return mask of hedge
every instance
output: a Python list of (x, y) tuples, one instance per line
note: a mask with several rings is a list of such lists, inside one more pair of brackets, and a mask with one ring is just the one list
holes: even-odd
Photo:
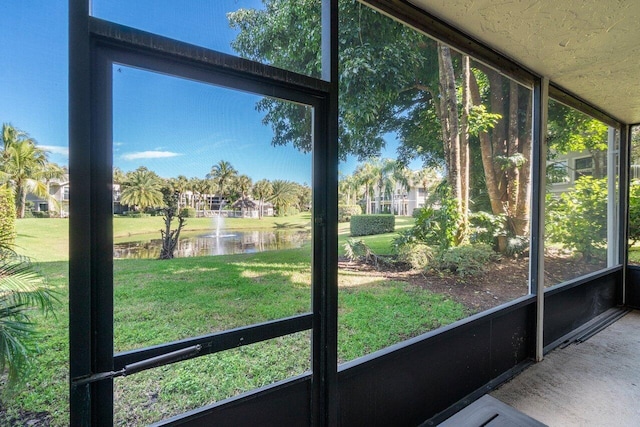
[(339, 204), (338, 207), (338, 222), (349, 222), (352, 216), (356, 215), (360, 215), (363, 211), (359, 205), (355, 205)]
[(0, 236), (7, 245), (12, 245), (14, 242), (16, 232), (15, 228), (16, 214), (15, 201), (13, 192), (8, 187), (2, 187), (0, 190)]
[(197, 212), (195, 208), (191, 207), (185, 207), (180, 210), (180, 215), (185, 218), (194, 218), (197, 216)]
[(394, 232), (395, 228), (395, 216), (390, 214), (376, 214), (374, 215), (355, 215), (351, 217), (350, 226), (351, 237), (359, 236), (379, 234)]

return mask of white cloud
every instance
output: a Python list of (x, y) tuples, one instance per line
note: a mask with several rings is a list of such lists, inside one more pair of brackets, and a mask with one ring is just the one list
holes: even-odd
[(142, 152), (137, 152), (125, 154), (122, 155), (122, 159), (127, 160), (150, 159), (163, 158), (167, 158), (179, 156), (183, 154), (167, 151), (144, 151)]
[(69, 152), (68, 147), (60, 146), (43, 145), (39, 145), (39, 149), (40, 148), (48, 152), (53, 154), (57, 154), (67, 156), (69, 155)]

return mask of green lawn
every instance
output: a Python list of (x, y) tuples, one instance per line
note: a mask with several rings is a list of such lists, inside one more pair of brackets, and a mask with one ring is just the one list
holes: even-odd
[[(298, 249), (228, 256), (202, 257), (167, 260), (116, 260), (114, 264), (114, 345), (117, 352), (305, 312), (310, 310), (310, 247)], [(305, 332), (213, 355), (199, 358), (115, 380), (116, 420), (119, 425), (145, 424), (304, 372), (309, 369), (310, 345), (309, 333)], [(1, 398), (7, 414), (0, 425), (12, 425), (12, 416), (22, 412), (51, 412), (52, 425), (68, 425), (68, 308), (68, 264), (64, 259), (68, 221), (61, 219), (18, 220), (18, 242), (24, 251), (38, 260), (37, 266), (58, 291), (60, 301), (55, 318), (35, 316), (38, 324), (37, 354), (21, 388), (10, 395), (5, 392)], [(467, 313), (462, 306), (441, 296), (403, 282), (390, 282), (356, 272), (340, 272), (339, 315), (339, 360), (347, 361), (464, 317)], [(129, 219), (119, 218), (114, 221), (116, 233), (128, 233), (132, 230), (147, 231), (158, 225), (152, 218)], [(259, 225), (302, 227), (308, 226), (310, 218), (303, 216), (283, 219), (251, 220)], [(387, 253), (393, 234), (365, 237), (379, 255)], [(340, 224), (340, 242), (348, 237), (348, 225)], [(398, 227), (410, 226), (411, 218), (398, 220)], [(241, 227), (241, 223), (229, 220), (229, 226)]]

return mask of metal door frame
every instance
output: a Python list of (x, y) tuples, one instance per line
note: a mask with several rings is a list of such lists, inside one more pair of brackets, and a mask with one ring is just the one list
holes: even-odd
[[(113, 425), (113, 373), (131, 364), (178, 351), (181, 360), (232, 348), (273, 338), (305, 330), (312, 330), (310, 409), (310, 425), (323, 425), (336, 417), (337, 339), (337, 191), (337, 105), (331, 83), (108, 22), (89, 16), (87, 3), (70, 1), (70, 164), (72, 200), (70, 207), (70, 420), (72, 425)], [(115, 63), (223, 87), (305, 104), (313, 107), (313, 188), (312, 312), (287, 318), (113, 355), (113, 289), (112, 144), (112, 70)], [(173, 363), (170, 359), (160, 363)], [(198, 346), (198, 351), (189, 351)]]

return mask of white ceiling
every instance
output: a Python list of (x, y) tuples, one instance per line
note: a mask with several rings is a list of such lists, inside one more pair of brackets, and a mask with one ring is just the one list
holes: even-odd
[(548, 77), (554, 83), (573, 93), (622, 122), (631, 124), (640, 123), (640, 0), (409, 0), (414, 4), (539, 75)]

